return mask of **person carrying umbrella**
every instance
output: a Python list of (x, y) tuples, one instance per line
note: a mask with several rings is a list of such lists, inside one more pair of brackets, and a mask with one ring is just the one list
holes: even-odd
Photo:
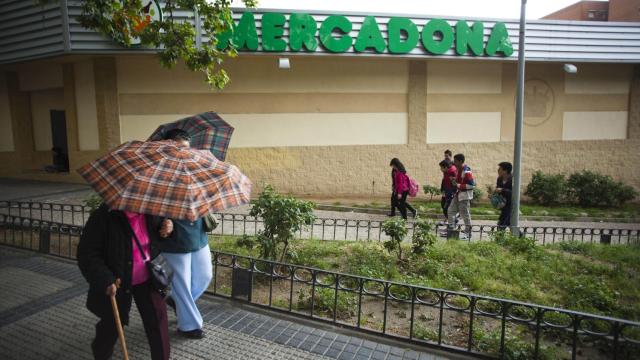
[[(100, 196), (104, 204), (90, 216), (79, 243), (77, 253), (79, 268), (89, 284), (87, 308), (101, 319), (96, 326), (96, 336), (91, 345), (95, 359), (107, 359), (111, 356), (118, 334), (110, 302), (110, 296), (117, 298), (119, 318), (127, 325), (132, 298), (136, 301), (150, 345), (152, 359), (169, 359), (168, 327), (165, 301), (154, 285), (155, 274), (145, 266), (153, 261), (154, 246), (161, 242), (158, 235), (168, 236), (173, 230), (169, 221), (162, 221), (166, 218), (195, 221), (209, 213), (249, 203), (252, 183), (235, 166), (219, 161), (210, 151), (191, 149), (172, 141), (155, 141), (149, 142), (131, 141), (121, 145), (104, 156), (81, 167), (78, 171)], [(115, 285), (119, 279), (120, 289)]]
[[(177, 315), (178, 333), (186, 338), (199, 339), (205, 337), (202, 329), (203, 319), (195, 303), (208, 287), (212, 277), (212, 271), (211, 256), (204, 218), (201, 217), (194, 221), (175, 219), (165, 220), (170, 222), (170, 226), (162, 231), (161, 236), (166, 239), (158, 243), (158, 247), (164, 257), (174, 270), (171, 296), (166, 299), (168, 304), (173, 308)], [(165, 140), (172, 140), (184, 147), (189, 147), (190, 136), (186, 131), (179, 129), (174, 129), (167, 132)], [(171, 227), (174, 231), (168, 231)]]

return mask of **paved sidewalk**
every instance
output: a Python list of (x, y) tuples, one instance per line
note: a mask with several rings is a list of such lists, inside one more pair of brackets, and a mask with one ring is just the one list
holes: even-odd
[[(6, 247), (0, 245), (0, 358), (8, 360), (19, 359), (91, 359), (90, 342), (93, 336), (96, 319), (84, 306), (87, 286), (74, 263)], [(176, 335), (176, 318), (170, 310), (169, 317), (172, 359), (383, 359), (391, 360), (410, 359), (443, 359), (452, 358), (389, 345), (343, 334), (339, 329), (324, 325), (312, 326), (304, 325), (295, 320), (287, 320), (280, 316), (272, 316), (254, 312), (248, 307), (235, 305), (231, 302), (206, 296), (199, 303), (205, 323), (206, 338), (202, 340), (186, 340)], [(125, 330), (130, 359), (149, 359), (149, 352), (147, 342), (138, 313), (134, 306), (131, 312), (130, 325)], [(114, 358), (122, 358), (118, 348)]]

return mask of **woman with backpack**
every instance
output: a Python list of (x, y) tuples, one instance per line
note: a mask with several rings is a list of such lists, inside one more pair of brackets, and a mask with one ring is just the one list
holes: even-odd
[(395, 209), (398, 208), (403, 219), (407, 220), (407, 209), (412, 212), (414, 219), (417, 215), (417, 210), (410, 205), (407, 201), (407, 196), (409, 195), (410, 187), (410, 180), (407, 174), (404, 166), (398, 158), (393, 158), (390, 163), (392, 170), (391, 174), (392, 178), (391, 214), (390, 212), (389, 216), (395, 216)]

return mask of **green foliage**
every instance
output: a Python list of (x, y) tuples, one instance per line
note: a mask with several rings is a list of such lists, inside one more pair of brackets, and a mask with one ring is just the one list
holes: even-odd
[(281, 262), (286, 254), (290, 242), (294, 237), (296, 233), (306, 225), (310, 225), (314, 220), (313, 210), (314, 206), (311, 202), (298, 200), (293, 197), (280, 195), (270, 186), (266, 186), (260, 196), (253, 204), (250, 213), (251, 216), (263, 218), (264, 226), (264, 230), (260, 231), (257, 237), (257, 240), (260, 251), (261, 257), (273, 260), (277, 258), (278, 247), (282, 244), (282, 249), (280, 260)]
[(485, 195), (484, 191), (478, 187), (474, 187), (473, 192), (473, 199), (471, 200), (471, 204), (476, 204), (481, 200), (482, 200)]
[(430, 195), (430, 200), (432, 200), (434, 196), (442, 194), (441, 193), (440, 188), (430, 185), (424, 185), (423, 188), (424, 193), (428, 195)]
[(423, 253), (437, 241), (435, 230), (435, 226), (433, 222), (423, 218), (419, 218), (414, 224), (414, 232), (412, 238), (412, 253), (419, 254)]
[(572, 174), (567, 181), (569, 199), (577, 202), (581, 206), (586, 207), (603, 206), (608, 207), (621, 205), (635, 198), (639, 194), (630, 186), (626, 185), (621, 182), (615, 182), (610, 176), (601, 174), (587, 170), (581, 172)]
[(434, 342), (438, 340), (438, 332), (434, 329), (432, 329), (422, 325), (422, 324), (417, 323), (414, 325), (413, 334), (414, 338), (430, 341)]
[(398, 276), (398, 269), (395, 265), (393, 259), (389, 253), (385, 251), (383, 247), (378, 244), (374, 244), (356, 243), (348, 247), (345, 261), (346, 265), (345, 272), (351, 274), (373, 278), (384, 279), (392, 279)]
[(595, 278), (591, 276), (581, 275), (569, 278), (565, 277), (563, 281), (565, 281), (567, 289), (567, 296), (565, 301), (572, 307), (587, 310), (598, 310), (602, 312), (609, 313), (614, 309), (617, 299), (616, 294), (604, 280), (600, 278)]
[(525, 193), (534, 203), (546, 206), (556, 204), (562, 201), (565, 195), (567, 187), (566, 181), (564, 175), (560, 174), (553, 175), (551, 174), (545, 174), (541, 171), (535, 171), (530, 182), (527, 186)]
[(500, 245), (509, 249), (515, 253), (520, 253), (531, 254), (538, 250), (539, 250), (536, 246), (535, 240), (531, 238), (515, 236), (505, 231), (496, 231), (490, 235), (493, 241)]
[[(512, 360), (528, 360), (534, 358), (535, 349), (534, 344), (530, 342), (526, 342), (520, 337), (512, 335), (508, 329), (505, 334), (504, 347), (504, 353), (501, 359)], [(487, 332), (478, 327), (474, 327), (473, 338), (474, 343), (477, 349), (488, 353), (499, 354), (501, 346), (500, 336), (501, 332), (498, 330)], [(541, 345), (538, 354), (538, 359), (545, 360), (553, 360), (559, 358), (558, 351), (552, 347)]]
[[(335, 303), (336, 317), (340, 319), (345, 319), (356, 315), (357, 307), (358, 306), (357, 295), (338, 290), (337, 303), (335, 296), (335, 289), (323, 287), (316, 287), (314, 291), (313, 301), (314, 303), (314, 311), (322, 312), (328, 315), (333, 313)], [(297, 303), (298, 309), (311, 309), (311, 289), (309, 288), (299, 290)]]
[(96, 193), (91, 193), (87, 198), (82, 201), (83, 205), (90, 208), (90, 212), (92, 213), (96, 210), (102, 205), (103, 201), (102, 197)]
[(401, 244), (407, 234), (406, 220), (399, 218), (393, 218), (386, 220), (382, 225), (382, 229), (385, 234), (391, 238), (384, 242), (384, 246), (390, 253), (396, 250), (397, 254), (398, 260), (402, 260), (402, 248)]
[[(132, 47), (137, 40), (142, 47), (151, 47), (159, 49), (160, 64), (170, 69), (182, 60), (190, 70), (204, 73), (206, 81), (214, 88), (221, 89), (228, 83), (229, 77), (221, 65), (226, 57), (237, 57), (237, 51), (233, 44), (225, 50), (218, 50), (217, 45), (217, 35), (233, 29), (231, 2), (227, 0), (172, 0), (163, 2), (162, 18), (156, 19), (152, 17), (150, 21), (142, 17), (143, 0), (129, 0), (125, 1), (83, 0), (82, 11), (78, 18), (80, 24), (86, 28), (95, 30), (124, 47)], [(201, 26), (202, 36), (211, 40), (198, 45), (195, 40), (196, 30), (194, 21), (180, 21), (174, 17), (174, 12), (196, 9), (202, 19)], [(241, 0), (247, 8), (256, 8), (257, 0)], [(36, 0), (42, 5), (59, 1), (57, 0)]]

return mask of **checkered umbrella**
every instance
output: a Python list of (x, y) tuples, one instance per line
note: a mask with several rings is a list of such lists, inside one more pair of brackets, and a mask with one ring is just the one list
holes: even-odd
[(181, 129), (187, 132), (191, 137), (190, 146), (198, 149), (209, 150), (219, 159), (223, 161), (225, 160), (227, 150), (234, 128), (225, 121), (215, 112), (207, 112), (178, 120), (174, 122), (162, 125), (149, 137), (148, 141), (163, 140), (166, 133), (171, 130), (176, 129)]
[(220, 161), (208, 151), (182, 147), (173, 141), (162, 141), (148, 142), (132, 141), (123, 144), (106, 155), (83, 166), (78, 171), (101, 197), (110, 208), (115, 209), (192, 221), (209, 213), (248, 203), (252, 186), (250, 180), (234, 166)]

